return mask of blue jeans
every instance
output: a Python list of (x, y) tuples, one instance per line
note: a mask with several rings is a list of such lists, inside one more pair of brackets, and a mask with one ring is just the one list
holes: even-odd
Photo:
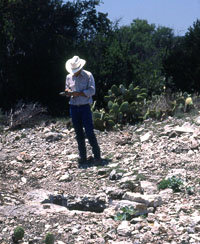
[[(95, 159), (100, 159), (100, 149), (95, 135), (93, 125), (92, 114), (89, 103), (85, 105), (78, 106), (74, 105), (70, 105), (70, 113), (72, 120), (73, 125), (75, 130), (77, 143), (78, 143), (78, 147), (80, 158), (84, 160), (87, 158), (86, 146), (85, 141), (85, 134), (89, 142), (92, 148), (92, 151)], [(84, 129), (85, 131), (86, 132), (84, 134)]]

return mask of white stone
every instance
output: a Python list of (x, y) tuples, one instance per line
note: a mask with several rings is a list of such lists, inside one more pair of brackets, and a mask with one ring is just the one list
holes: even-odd
[(200, 116), (198, 116), (195, 121), (196, 121), (197, 124), (200, 125)]
[(150, 194), (154, 194), (159, 191), (158, 190), (158, 189), (156, 184), (152, 182), (146, 181), (142, 181), (140, 182), (141, 186), (141, 187), (144, 193), (148, 194), (152, 195)]
[(119, 164), (117, 163), (112, 163), (107, 166), (110, 168), (114, 168), (118, 167)]
[(193, 216), (191, 219), (193, 223), (194, 221), (195, 226), (196, 225), (200, 224), (200, 216)]
[(78, 234), (80, 231), (78, 228), (74, 227), (72, 230), (72, 234)]
[(67, 134), (69, 134), (71, 132), (67, 129), (66, 129), (62, 131), (62, 133)]
[(22, 177), (21, 180), (25, 185), (27, 183), (27, 179), (24, 177)]
[(156, 207), (161, 206), (163, 202), (162, 203), (162, 199), (161, 196), (157, 195), (147, 195), (145, 194), (143, 195), (139, 193), (126, 192), (123, 197), (123, 199), (135, 202), (144, 204), (148, 207)]
[(120, 184), (123, 183), (132, 181), (130, 182), (132, 182), (136, 181), (137, 177), (136, 175), (133, 175), (124, 177), (120, 180)]
[(161, 197), (163, 201), (164, 202), (168, 202), (171, 197), (172, 195), (173, 197), (173, 189), (167, 188), (168, 189), (161, 190), (159, 193), (159, 194)]
[(122, 221), (120, 225), (119, 225), (117, 229), (117, 233), (121, 236), (129, 236), (131, 234), (131, 230), (129, 221)]
[(70, 160), (77, 159), (78, 158), (78, 154), (69, 154), (71, 155), (67, 155), (68, 159)]
[(108, 244), (133, 244), (133, 242), (129, 241), (131, 242), (127, 241), (114, 241), (110, 240), (109, 239)]
[(167, 176), (166, 175), (166, 179), (169, 178), (173, 177), (174, 176), (183, 180), (184, 181), (186, 181), (187, 173), (185, 169), (179, 169), (181, 168), (177, 169), (174, 169), (170, 170)]
[(44, 128), (43, 133), (48, 133), (52, 131), (48, 128)]
[(49, 230), (49, 229), (51, 226), (52, 225), (46, 224), (45, 226), (45, 230)]
[(192, 128), (190, 127), (192, 126), (186, 125), (182, 125), (184, 126), (179, 127), (181, 126), (177, 126), (173, 129), (177, 132), (182, 133), (194, 133), (194, 129)]
[(153, 133), (151, 132), (149, 132), (147, 133), (142, 136), (140, 136), (140, 141), (143, 142), (147, 141), (152, 137)]
[(60, 182), (65, 181), (71, 181), (72, 179), (71, 175), (70, 175), (67, 173), (66, 173), (62, 176), (61, 176), (59, 180)]

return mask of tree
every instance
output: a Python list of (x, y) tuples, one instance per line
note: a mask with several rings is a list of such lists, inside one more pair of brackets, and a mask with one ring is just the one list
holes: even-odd
[(1, 71), (4, 75), (1, 80), (1, 84), (3, 87), (2, 92), (4, 99), (6, 94), (7, 99), (11, 105), (18, 99), (39, 100), (45, 102), (48, 100), (46, 94), (51, 98), (51, 93), (57, 86), (57, 73), (54, 71), (58, 68), (57, 64), (60, 60), (64, 45), (71, 48), (73, 44), (73, 38), (76, 38), (77, 34), (78, 19), (74, 10), (72, 3), (68, 3), (64, 6), (62, 5), (62, 1), (57, 0), (53, 1), (47, 0), (42, 1), (36, 0), (13, 0), (9, 1), (1, 1), (2, 19), (2, 26), (0, 36), (0, 40), (4, 43), (1, 47), (1, 56), (0, 61), (3, 66)]
[(191, 92), (200, 91), (200, 53), (200, 22), (198, 19), (193, 25), (193, 27), (190, 27), (184, 37), (180, 37), (176, 39), (175, 46), (171, 51), (169, 57), (165, 61), (164, 67), (168, 77), (172, 76), (175, 88), (180, 90), (185, 91)]
[(187, 70), (187, 74), (186, 76), (190, 85), (192, 90), (200, 92), (200, 20), (198, 20), (193, 23), (193, 27), (189, 27), (188, 31), (185, 36), (185, 44), (186, 52), (187, 66), (188, 66)]
[[(89, 63), (90, 69), (94, 71), (98, 90), (99, 98), (101, 98), (113, 84), (119, 85), (123, 84), (126, 86), (133, 82), (137, 86), (148, 88), (149, 94), (160, 92), (165, 83), (164, 78), (165, 75), (163, 69), (163, 59), (168, 56), (170, 49), (173, 44), (173, 33), (171, 29), (164, 27), (157, 27), (153, 24), (149, 24), (146, 20), (135, 19), (130, 26), (121, 26), (113, 24), (112, 28), (105, 36), (105, 33), (99, 33), (91, 40), (87, 42), (87, 46), (91, 48), (85, 48), (87, 54), (86, 55), (89, 59)], [(99, 99), (102, 103), (102, 99)]]
[(20, 99), (27, 101), (38, 101), (49, 106), (51, 103), (55, 108), (58, 101), (64, 102), (58, 94), (64, 87), (64, 81), (66, 73), (64, 67), (65, 61), (81, 49), (80, 48), (85, 41), (91, 39), (99, 31), (104, 29), (109, 23), (104, 14), (99, 14), (95, 11), (95, 7), (100, 1), (80, 1), (72, 2), (68, 1), (64, 3), (62, 0), (31, 0), (1, 0), (0, 3), (0, 67), (0, 86), (1, 90), (0, 107), (7, 109), (12, 106)]

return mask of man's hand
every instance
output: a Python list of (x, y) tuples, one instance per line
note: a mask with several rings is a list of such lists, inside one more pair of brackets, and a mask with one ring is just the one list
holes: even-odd
[(69, 88), (65, 89), (65, 94), (68, 96), (73, 96), (73, 92), (69, 89), (67, 89)]
[(67, 88), (66, 90), (65, 88), (65, 92), (68, 93), (72, 93), (72, 91), (71, 90)]

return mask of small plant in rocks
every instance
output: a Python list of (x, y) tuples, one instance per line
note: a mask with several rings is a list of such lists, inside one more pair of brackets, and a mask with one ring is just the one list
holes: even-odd
[(173, 177), (167, 179), (163, 179), (158, 185), (158, 189), (160, 190), (163, 189), (170, 188), (174, 191), (172, 192), (180, 192), (181, 190), (181, 186), (183, 185), (183, 181), (182, 179), (175, 176), (171, 176)]
[(129, 180), (125, 182), (121, 185), (122, 190), (123, 189), (128, 189), (130, 191), (134, 192), (134, 191), (136, 188), (137, 187), (136, 184), (135, 184), (131, 181)]
[(24, 235), (24, 229), (20, 226), (19, 226), (14, 229), (13, 240), (14, 243), (18, 243), (18, 241), (23, 239)]
[(193, 195), (194, 193), (194, 188), (190, 186), (186, 188), (186, 191), (188, 195)]
[(116, 221), (121, 221), (126, 220), (130, 221), (134, 216), (136, 212), (134, 208), (133, 207), (129, 207), (127, 206), (120, 209), (120, 210), (114, 218)]
[(139, 173), (138, 175), (137, 173), (137, 177), (136, 180), (140, 181), (145, 180), (146, 180), (146, 179), (145, 175)]
[(196, 181), (196, 183), (200, 185), (200, 178), (197, 178)]
[(54, 244), (55, 240), (55, 239), (53, 234), (49, 232), (49, 233), (46, 234), (45, 240), (45, 244)]

